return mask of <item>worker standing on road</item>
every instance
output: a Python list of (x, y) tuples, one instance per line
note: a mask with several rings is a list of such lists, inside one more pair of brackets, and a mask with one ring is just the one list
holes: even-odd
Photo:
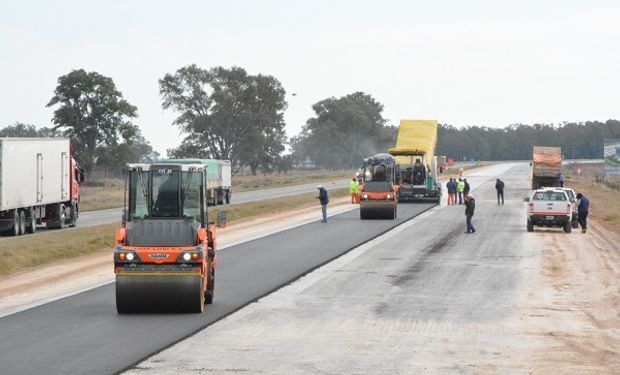
[(327, 206), (329, 202), (328, 193), (326, 189), (321, 185), (320, 184), (317, 188), (319, 191), (319, 196), (317, 197), (320, 201), (321, 206), (322, 210), (322, 221), (320, 222), (327, 223)]
[(468, 196), (471, 188), (469, 183), (465, 177), (463, 181), (464, 183), (464, 187), (463, 192), (464, 198)]
[(559, 179), (560, 188), (561, 187), (565, 186), (564, 185), (565, 178), (564, 178), (563, 174), (560, 174)]
[(585, 233), (587, 228), (587, 222), (586, 222), (588, 214), (589, 208), (589, 201), (586, 197), (581, 194), (583, 193), (579, 193), (575, 196), (578, 200), (578, 221), (582, 228), (582, 233)]
[(450, 178), (446, 186), (448, 193), (448, 205), (452, 205), (456, 204), (456, 184), (453, 178)]
[(465, 213), (466, 217), (467, 231), (466, 233), (472, 233), (476, 232), (476, 230), (473, 225), (472, 222), (472, 218), (474, 214), (475, 208), (475, 201), (473, 197), (474, 196), (466, 196), (465, 199)]
[(499, 206), (500, 202), (500, 196), (501, 198), (501, 203), (503, 206), (504, 202), (504, 189), (505, 185), (503, 181), (502, 180), (498, 178), (496, 181), (495, 188), (497, 192), (497, 203)]
[(359, 185), (356, 179), (352, 177), (352, 181), (350, 182), (349, 191), (351, 195), (351, 204), (355, 204), (359, 203)]
[(459, 205), (463, 204), (463, 193), (465, 185), (462, 179), (460, 177), (456, 185), (456, 190), (458, 197), (458, 203)]

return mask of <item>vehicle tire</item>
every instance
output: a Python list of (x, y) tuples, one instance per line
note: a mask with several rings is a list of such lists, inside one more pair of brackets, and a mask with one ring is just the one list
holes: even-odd
[(26, 215), (24, 210), (20, 210), (18, 214), (19, 216), (19, 235), (24, 235), (26, 232)]
[(528, 219), (527, 222), (527, 231), (529, 232), (533, 232), (534, 230), (534, 226), (532, 221)]
[(230, 190), (227, 190), (226, 193), (225, 198), (226, 204), (230, 204), (231, 194)]
[(63, 204), (59, 204), (58, 206), (58, 210), (56, 220), (57, 218), (57, 224), (56, 229), (64, 229), (66, 226), (66, 220), (65, 205)]
[(18, 236), (19, 234), (19, 229), (20, 225), (19, 220), (19, 214), (17, 210), (12, 210), (13, 218), (13, 220), (9, 229), (4, 232), (6, 234), (12, 236)]
[(205, 290), (204, 301), (205, 304), (212, 304), (214, 299), (215, 279), (215, 270), (212, 266), (209, 272), (207, 290)]
[(571, 233), (572, 229), (572, 225), (571, 222), (566, 222), (564, 226), (564, 231), (567, 233)]
[(26, 232), (32, 234), (36, 232), (36, 222), (35, 211), (32, 207), (28, 209), (27, 219)]
[(225, 194), (223, 190), (218, 190), (217, 197), (217, 204), (219, 205), (223, 205), (225, 200)]

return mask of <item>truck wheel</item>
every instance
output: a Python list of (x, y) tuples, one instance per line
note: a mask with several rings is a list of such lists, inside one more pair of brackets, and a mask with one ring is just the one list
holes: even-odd
[(572, 229), (572, 225), (571, 222), (566, 222), (564, 226), (564, 231), (567, 233), (571, 233)]
[(223, 205), (225, 200), (225, 194), (222, 190), (218, 190), (217, 193), (217, 204), (219, 205)]
[(26, 215), (24, 210), (20, 210), (19, 213), (19, 235), (22, 235), (26, 233)]
[(226, 204), (230, 204), (231, 194), (230, 190), (227, 190), (225, 196), (225, 198)]
[(215, 279), (215, 270), (212, 266), (210, 269), (208, 280), (207, 290), (205, 292), (205, 297), (204, 295), (205, 304), (212, 304), (214, 299)]
[(64, 229), (66, 225), (65, 226), (66, 222), (65, 205), (63, 204), (59, 204), (58, 207), (57, 220), (58, 222), (57, 229)]
[(27, 217), (27, 221), (26, 232), (32, 234), (36, 232), (36, 222), (35, 211), (33, 208), (29, 208), (28, 211)]
[(19, 229), (20, 225), (19, 220), (19, 214), (17, 210), (12, 210), (13, 217), (12, 222), (10, 227), (5, 233), (11, 236), (18, 236), (19, 234)]
[(528, 219), (527, 222), (527, 231), (529, 232), (533, 232), (534, 230), (533, 222), (532, 221)]

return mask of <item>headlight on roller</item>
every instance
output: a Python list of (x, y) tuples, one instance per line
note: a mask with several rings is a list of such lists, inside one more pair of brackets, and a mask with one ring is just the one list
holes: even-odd
[(362, 199), (368, 199), (368, 195), (367, 194), (363, 194), (362, 197)]
[(135, 258), (133, 253), (127, 253), (126, 255), (126, 259), (129, 261), (135, 260), (133, 259)]
[(190, 253), (185, 253), (183, 254), (183, 258), (185, 261), (189, 261), (191, 258), (191, 257)]
[(387, 194), (386, 199), (389, 199), (387, 200), (392, 199), (392, 195), (391, 194)]

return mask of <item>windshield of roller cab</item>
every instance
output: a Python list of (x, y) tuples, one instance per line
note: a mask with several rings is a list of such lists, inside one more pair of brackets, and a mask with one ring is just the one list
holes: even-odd
[(194, 217), (197, 221), (201, 219), (201, 193), (203, 175), (193, 170), (183, 171), (177, 168), (162, 167), (148, 171), (136, 170), (130, 171), (129, 182), (129, 203), (130, 219)]

